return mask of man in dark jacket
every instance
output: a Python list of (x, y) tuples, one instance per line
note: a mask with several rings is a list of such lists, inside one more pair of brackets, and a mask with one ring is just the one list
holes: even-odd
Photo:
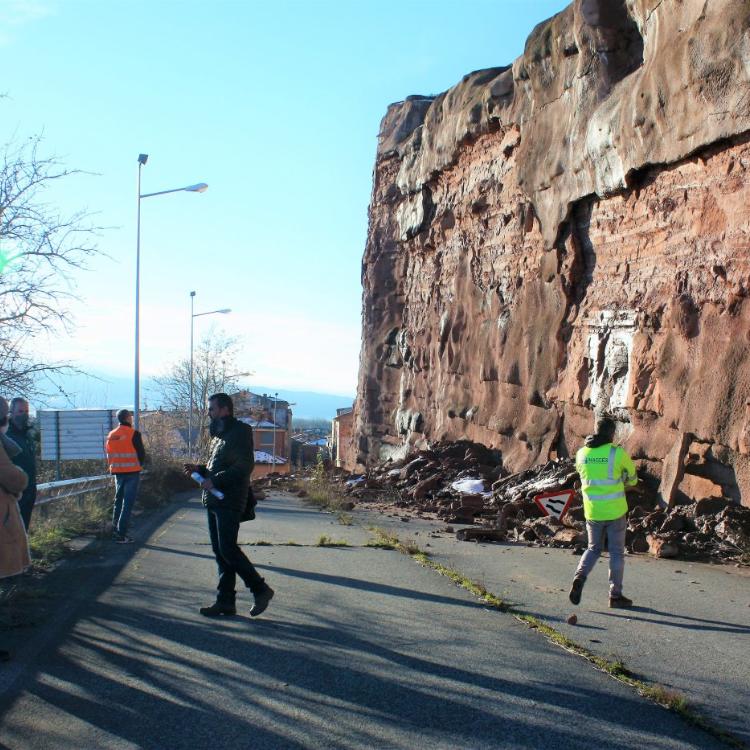
[(25, 527), (28, 532), (32, 513), (37, 494), (36, 475), (36, 442), (30, 427), (29, 404), (24, 398), (16, 397), (10, 401), (10, 419), (7, 434), (22, 450), (12, 459), (13, 463), (24, 471), (28, 477), (28, 484), (18, 502), (21, 515)]
[[(236, 575), (240, 577), (253, 594), (255, 602), (249, 614), (255, 617), (266, 609), (274, 594), (237, 544), (240, 520), (247, 504), (250, 476), (254, 466), (254, 452), (252, 428), (233, 417), (233, 401), (226, 393), (218, 393), (209, 397), (210, 434), (212, 438), (209, 448), (209, 458), (205, 465), (185, 464), (186, 473), (198, 472), (203, 478), (203, 503), (207, 508), (208, 526), (212, 548), (217, 562), (219, 576), (217, 600), (214, 604), (200, 609), (201, 614), (211, 617), (236, 614)], [(224, 495), (221, 500), (212, 494), (210, 490), (218, 490)]]

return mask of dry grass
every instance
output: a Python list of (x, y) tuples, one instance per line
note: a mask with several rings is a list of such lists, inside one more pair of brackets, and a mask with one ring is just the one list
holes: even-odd
[(349, 547), (352, 545), (346, 540), (337, 540), (324, 534), (318, 538), (315, 546), (320, 547)]
[(68, 551), (68, 543), (74, 538), (89, 534), (102, 535), (107, 532), (112, 506), (112, 491), (108, 488), (72, 498), (59, 500), (36, 509), (32, 519), (29, 543), (33, 564), (45, 569), (64, 556)]

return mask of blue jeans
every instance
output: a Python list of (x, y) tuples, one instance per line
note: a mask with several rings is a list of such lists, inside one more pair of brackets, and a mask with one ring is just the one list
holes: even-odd
[(116, 488), (112, 523), (114, 532), (122, 536), (126, 534), (129, 524), (131, 514), (137, 495), (140, 477), (140, 472), (115, 474), (115, 488)]
[(615, 597), (622, 596), (624, 569), (625, 562), (624, 558), (625, 538), (627, 526), (627, 516), (625, 515), (619, 518), (609, 521), (587, 521), (588, 547), (584, 553), (576, 571), (576, 577), (586, 578), (593, 568), (602, 552), (605, 534), (606, 534), (609, 557), (609, 574), (610, 596)]
[(234, 604), (236, 594), (235, 590), (236, 576), (240, 577), (254, 595), (267, 590), (267, 585), (237, 544), (240, 514), (230, 508), (208, 508), (207, 512), (209, 533), (212, 547), (217, 563), (219, 576), (217, 601), (227, 604)]

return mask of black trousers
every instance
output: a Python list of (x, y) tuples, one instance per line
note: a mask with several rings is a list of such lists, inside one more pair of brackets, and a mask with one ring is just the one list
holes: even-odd
[(19, 510), (26, 530), (28, 531), (30, 524), (32, 513), (35, 504), (37, 493), (35, 486), (26, 490), (18, 502)]
[(219, 578), (218, 585), (218, 601), (225, 603), (234, 603), (235, 597), (236, 576), (239, 576), (247, 587), (255, 594), (264, 591), (268, 586), (237, 544), (239, 528), (239, 513), (229, 508), (207, 508), (209, 534), (213, 551), (217, 562)]

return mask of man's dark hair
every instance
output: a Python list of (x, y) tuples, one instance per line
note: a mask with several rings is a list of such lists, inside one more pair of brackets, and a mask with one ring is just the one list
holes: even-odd
[(616, 422), (608, 415), (601, 415), (596, 421), (595, 433), (597, 436), (609, 438), (610, 442), (613, 439), (616, 431)]
[(209, 396), (209, 402), (214, 400), (219, 408), (223, 408), (225, 407), (229, 409), (229, 414), (233, 416), (233, 402), (231, 398), (228, 394), (224, 393), (217, 393)]
[(131, 413), (130, 410), (124, 408), (117, 411), (117, 419), (120, 424), (126, 424), (127, 420)]
[(11, 412), (15, 410), (16, 406), (21, 403), (28, 403), (26, 399), (22, 397), (15, 397), (11, 399), (10, 404), (10, 410)]

